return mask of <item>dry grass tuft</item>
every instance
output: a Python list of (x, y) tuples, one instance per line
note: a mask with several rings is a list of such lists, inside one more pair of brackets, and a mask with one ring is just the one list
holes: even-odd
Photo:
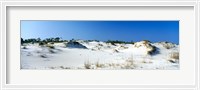
[(168, 61), (172, 63), (177, 63), (179, 60), (179, 52), (172, 52), (171, 54), (170, 52), (169, 59)]
[(91, 65), (90, 61), (86, 61), (84, 62), (84, 66), (86, 69), (90, 69)]
[(170, 54), (170, 58), (173, 59), (179, 59), (179, 52), (174, 52)]
[(120, 65), (122, 69), (134, 69), (136, 66), (135, 62), (133, 61), (135, 60), (126, 60), (125, 63), (124, 63)]
[(92, 63), (89, 61), (88, 60), (84, 62), (84, 65), (85, 69), (96, 69), (105, 68), (103, 69), (108, 68), (112, 68), (117, 69), (115, 68), (128, 69), (134, 69), (136, 67), (135, 60), (134, 62), (133, 57), (131, 57), (128, 59), (123, 63), (101, 63), (98, 61), (94, 63)]
[(97, 68), (101, 68), (104, 67), (104, 64), (102, 64), (98, 61), (97, 60), (96, 64), (95, 64)]

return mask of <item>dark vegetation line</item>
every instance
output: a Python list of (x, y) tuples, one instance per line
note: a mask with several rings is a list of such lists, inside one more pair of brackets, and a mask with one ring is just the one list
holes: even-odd
[[(73, 41), (77, 41), (74, 39), (68, 40), (64, 40), (60, 37), (55, 37), (57, 38), (49, 38), (43, 39), (43, 40), (39, 38), (35, 38), (25, 39), (21, 38), (21, 44), (28, 43), (33, 43), (31, 44), (38, 43), (42, 43), (46, 44), (51, 42), (52, 43), (64, 42)], [(115, 44), (117, 43), (122, 44), (134, 44), (134, 42), (132, 41), (128, 42), (117, 40), (108, 40), (104, 42), (109, 43), (110, 43), (114, 45)], [(89, 42), (94, 41), (99, 42), (99, 40), (86, 40), (84, 41)], [(78, 38), (77, 40), (79, 40)]]

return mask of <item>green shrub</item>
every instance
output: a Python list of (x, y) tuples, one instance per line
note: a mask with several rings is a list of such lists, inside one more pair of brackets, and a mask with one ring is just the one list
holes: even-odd
[(39, 42), (39, 46), (42, 46), (46, 44), (45, 42)]

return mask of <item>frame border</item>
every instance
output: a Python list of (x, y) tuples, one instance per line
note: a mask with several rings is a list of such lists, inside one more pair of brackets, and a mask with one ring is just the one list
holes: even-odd
[[(199, 37), (200, 39), (199, 32), (199, 21), (200, 15), (199, 17), (200, 7), (200, 0), (159, 0), (130, 0), (108, 0), (110, 1), (102, 0), (103, 1), (97, 0), (66, 0), (68, 1), (60, 0), (56, 1), (52, 0), (40, 0), (42, 1), (36, 0), (27, 0), (29, 1), (21, 0), (16, 0), (18, 1), (10, 0), (0, 0), (0, 19), (1, 17), (0, 25), (1, 29), (0, 34), (0, 47), (1, 45), (0, 50), (1, 50), (0, 55), (1, 62), (0, 63), (0, 68), (1, 72), (0, 77), (0, 89), (5, 90), (19, 90), (23, 89), (28, 90), (38, 90), (42, 89), (46, 90), (71, 89), (77, 90), (86, 89), (90, 89), (94, 90), (96, 89), (100, 90), (111, 89), (116, 89), (121, 90), (128, 89), (139, 90), (137, 89), (144, 90), (151, 90), (149, 89), (158, 90), (200, 90), (200, 86), (199, 67), (200, 60), (199, 62)], [(195, 78), (195, 85), (17, 85), (7, 84), (6, 81), (6, 67), (7, 69), (6, 65), (6, 38), (7, 38), (6, 34), (6, 30), (7, 22), (6, 24), (7, 18), (6, 19), (7, 11), (7, 7), (11, 7), (10, 6), (39, 6), (88, 6), (170, 6), (190, 6), (194, 7), (195, 18), (195, 37), (196, 35), (195, 42), (195, 49), (196, 47), (195, 54), (196, 63), (195, 66), (195, 73), (196, 71)]]

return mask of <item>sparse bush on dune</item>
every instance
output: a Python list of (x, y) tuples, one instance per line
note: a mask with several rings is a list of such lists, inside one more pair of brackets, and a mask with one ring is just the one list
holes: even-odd
[(50, 42), (49, 44), (54, 44), (54, 42)]
[(148, 49), (147, 54), (150, 55), (154, 54), (156, 51), (156, 47), (151, 45), (151, 44), (147, 47)]
[(98, 46), (103, 46), (103, 44), (98, 44)]
[(46, 48), (47, 47), (51, 49), (55, 49), (55, 47), (51, 44), (46, 44)]
[(51, 45), (47, 45), (47, 47), (49, 47), (51, 49), (55, 49), (55, 47)]
[(162, 46), (165, 47), (167, 49), (169, 49), (173, 47), (167, 44)]
[(122, 45), (121, 45), (115, 49), (120, 50), (128, 49), (129, 48)]
[(93, 48), (90, 50), (95, 51), (97, 50)]
[(115, 49), (113, 49), (114, 54), (115, 53), (118, 53), (119, 51)]
[(22, 49), (29, 49), (25, 46), (23, 46)]
[(92, 63), (89, 61), (85, 61), (84, 64), (85, 69), (93, 69), (102, 68), (106, 66), (106, 64), (99, 63), (99, 61), (95, 62), (97, 63)]
[(72, 69), (69, 67), (65, 67), (65, 69)]
[(147, 64), (154, 63), (150, 60), (147, 60), (145, 59), (140, 62), (142, 63), (149, 63)]
[(150, 41), (146, 40), (141, 41), (136, 43), (134, 43), (134, 47), (138, 48), (142, 46), (149, 46), (150, 45)]
[(56, 53), (54, 50), (50, 49), (49, 48), (49, 52), (52, 53)]
[(160, 42), (163, 46), (164, 48), (169, 49), (174, 48), (176, 46), (172, 43), (166, 42)]
[(55, 69), (55, 67), (48, 67), (51, 69)]
[(130, 41), (132, 42), (128, 42), (116, 40), (109, 40), (105, 42), (107, 43), (111, 43), (112, 45), (119, 44), (133, 44), (135, 42)]
[(40, 57), (45, 58), (47, 58), (47, 55), (45, 54), (41, 54)]
[(135, 60), (126, 60), (125, 63), (124, 63), (121, 65), (120, 65), (122, 69), (134, 69), (136, 66), (135, 62), (133, 61)]
[(115, 43), (125, 43), (123, 41), (113, 40), (109, 40), (105, 42), (108, 43), (112, 43), (110, 44), (115, 45)]
[(119, 46), (124, 49), (128, 49), (128, 47), (124, 46)]
[(65, 43), (66, 47), (71, 48), (78, 48), (87, 49), (87, 47), (78, 42), (74, 40), (71, 40), (67, 43)]
[(98, 62), (94, 63), (93, 63), (88, 60), (89, 61), (85, 61), (84, 64), (85, 69), (97, 69), (97, 66), (99, 68), (103, 65)]
[(179, 52), (173, 52), (169, 54), (169, 60), (167, 60), (173, 63), (176, 63), (179, 59)]
[(124, 69), (134, 69), (136, 66), (135, 62), (133, 58), (133, 55), (131, 55), (124, 63), (120, 64), (121, 68)]
[(52, 66), (47, 68), (51, 69), (73, 69), (70, 67), (58, 66)]
[(175, 59), (179, 59), (179, 52), (174, 52), (170, 54), (170, 58)]
[(134, 44), (134, 47), (138, 48), (143, 47), (146, 49), (146, 55), (153, 55), (156, 51), (157, 48), (150, 43), (151, 42), (147, 40), (143, 40), (143, 41), (138, 42)]
[(101, 63), (98, 61), (94, 63), (93, 63), (89, 61), (85, 61), (84, 64), (85, 69), (103, 69), (104, 68), (105, 69), (114, 68), (118, 69), (116, 68), (125, 69), (134, 69), (136, 66), (135, 61), (131, 58), (126, 60), (125, 59), (124, 63)]
[(30, 51), (29, 53), (28, 51), (27, 56), (32, 56), (33, 55)]
[(21, 45), (23, 45), (24, 41), (23, 37), (22, 39), (21, 37)]
[(48, 44), (45, 42), (40, 42), (38, 43), (40, 47), (41, 46)]
[(60, 66), (61, 69), (65, 69), (65, 67), (64, 66)]
[(148, 40), (144, 40), (142, 41), (144, 45), (145, 43), (145, 45), (150, 43), (150, 41)]

